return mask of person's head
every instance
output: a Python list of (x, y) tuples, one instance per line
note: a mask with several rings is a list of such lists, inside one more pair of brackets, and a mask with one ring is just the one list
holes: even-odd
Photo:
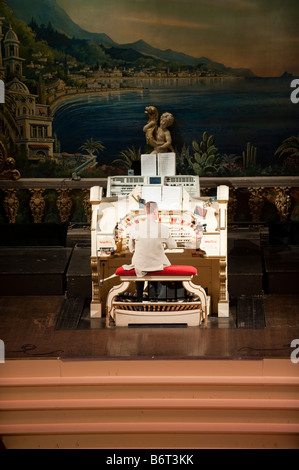
[(148, 201), (147, 203), (146, 201), (145, 208), (147, 216), (153, 217), (155, 219), (159, 218), (158, 217), (158, 204), (154, 201)]
[(170, 113), (166, 112), (162, 114), (160, 118), (160, 125), (165, 128), (171, 126), (174, 122), (174, 118), (172, 114)]

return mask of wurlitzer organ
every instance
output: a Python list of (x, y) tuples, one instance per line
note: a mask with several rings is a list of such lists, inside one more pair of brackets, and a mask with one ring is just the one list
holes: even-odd
[(159, 221), (169, 226), (171, 236), (177, 241), (177, 249), (165, 250), (172, 265), (191, 265), (197, 269), (197, 275), (193, 281), (205, 289), (209, 300), (209, 312), (225, 318), (229, 316), (229, 298), (227, 284), (227, 209), (229, 194), (229, 187), (222, 185), (217, 187), (217, 195), (213, 197), (200, 197), (198, 177), (193, 176), (151, 177), (134, 176), (126, 177), (108, 177), (107, 196), (102, 198), (102, 188), (95, 186), (90, 189), (90, 199), (92, 206), (91, 241), (92, 297), (90, 308), (91, 318), (104, 316), (107, 296), (110, 290), (118, 281), (114, 274), (117, 268), (125, 264), (130, 264), (132, 256), (128, 249), (130, 228), (145, 218), (144, 202), (155, 199), (159, 207)]

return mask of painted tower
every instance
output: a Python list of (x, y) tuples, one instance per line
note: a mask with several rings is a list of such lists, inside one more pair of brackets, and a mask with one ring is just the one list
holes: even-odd
[(11, 25), (4, 38), (3, 44), (4, 46), (4, 56), (3, 63), (5, 66), (7, 73), (14, 75), (18, 75), (21, 79), (25, 77), (22, 76), (22, 64), (25, 59), (19, 57), (19, 48), (20, 42), (16, 34), (13, 30)]
[(4, 18), (1, 17), (0, 20), (0, 79), (3, 79), (5, 76), (5, 67), (3, 66), (2, 51), (2, 40), (4, 36), (2, 30), (3, 22)]

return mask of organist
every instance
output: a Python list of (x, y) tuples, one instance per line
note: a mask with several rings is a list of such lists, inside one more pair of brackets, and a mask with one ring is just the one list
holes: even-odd
[[(141, 277), (151, 272), (160, 271), (171, 264), (165, 253), (164, 248), (172, 249), (177, 247), (176, 241), (170, 235), (169, 227), (159, 222), (159, 217), (158, 204), (153, 201), (148, 201), (145, 205), (146, 218), (138, 224), (132, 227), (129, 238), (129, 250), (133, 255), (131, 265), (122, 265), (125, 270), (135, 269), (136, 276)], [(136, 281), (137, 302), (142, 302), (143, 298), (144, 281)], [(152, 283), (155, 291), (155, 297), (159, 298), (160, 283)]]

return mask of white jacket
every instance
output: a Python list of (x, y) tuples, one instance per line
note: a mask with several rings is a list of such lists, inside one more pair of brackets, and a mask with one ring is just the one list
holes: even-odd
[(164, 246), (171, 249), (176, 247), (176, 241), (172, 238), (170, 236), (169, 228), (149, 217), (149, 218), (133, 227), (130, 234), (129, 245), (130, 252), (134, 252), (132, 259), (132, 264), (123, 266), (124, 270), (135, 269), (136, 277), (141, 277), (149, 272), (163, 270), (163, 268), (171, 264), (164, 252)]

